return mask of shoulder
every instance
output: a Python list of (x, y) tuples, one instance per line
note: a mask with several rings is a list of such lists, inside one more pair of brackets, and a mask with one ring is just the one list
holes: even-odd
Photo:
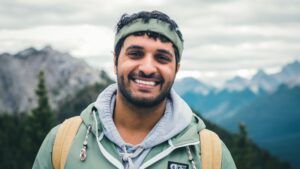
[[(43, 142), (36, 157), (33, 167), (35, 169), (44, 168), (42, 169), (53, 168), (52, 163), (52, 157), (53, 153), (58, 152), (58, 151), (53, 152), (53, 147), (55, 143), (57, 136), (59, 139), (58, 146), (67, 146), (72, 145), (67, 143), (73, 143), (65, 140), (67, 137), (69, 140), (73, 140), (73, 136), (77, 135), (77, 132), (81, 125), (82, 125), (82, 121), (80, 116), (75, 116), (68, 119), (67, 119), (62, 123), (51, 129), (52, 130), (48, 133)], [(61, 144), (62, 142), (60, 141), (63, 141), (63, 145)]]
[(50, 148), (52, 153), (52, 149), (56, 135), (57, 132), (59, 127), (62, 125), (60, 124), (56, 126), (50, 130), (50, 131), (45, 138), (41, 146), (40, 150), (40, 152), (42, 148), (48, 148), (46, 149)]
[(221, 169), (236, 169), (236, 166), (231, 154), (227, 147), (223, 142), (224, 141), (221, 141), (222, 147), (222, 160), (221, 167), (222, 165)]
[(51, 130), (47, 135), (44, 140), (39, 150), (35, 160), (32, 168), (35, 169), (44, 168), (42, 169), (52, 168), (52, 152), (53, 146), (57, 131), (60, 125), (58, 125), (52, 129)]

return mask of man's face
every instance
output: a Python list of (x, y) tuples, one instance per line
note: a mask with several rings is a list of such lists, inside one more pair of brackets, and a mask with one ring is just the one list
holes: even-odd
[(136, 106), (141, 107), (150, 107), (155, 106), (162, 102), (168, 95), (173, 84), (179, 65), (176, 68), (176, 59), (174, 49), (172, 46), (172, 43), (164, 43), (157, 39), (155, 40), (145, 35), (143, 36), (135, 36), (131, 35), (126, 38), (123, 45), (118, 58), (118, 64), (115, 68), (119, 90), (120, 92), (128, 102)]

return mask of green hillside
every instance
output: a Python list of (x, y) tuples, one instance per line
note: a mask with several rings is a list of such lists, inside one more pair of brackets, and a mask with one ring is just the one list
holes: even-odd
[(219, 92), (211, 92), (206, 95), (205, 95), (198, 93), (192, 92), (192, 91), (184, 93), (181, 97), (195, 110), (201, 112), (203, 112), (203, 116), (209, 119), (213, 119), (214, 123), (221, 124), (224, 119), (229, 118), (233, 114), (234, 114), (236, 110), (252, 101), (257, 97), (251, 90), (247, 89), (246, 89), (242, 91), (233, 91), (223, 90)]
[(255, 144), (248, 136), (247, 131), (244, 125), (240, 124), (239, 129), (239, 133), (231, 133), (208, 121), (202, 118), (204, 121), (208, 129), (210, 129), (216, 132), (227, 146), (231, 153), (236, 164), (238, 169), (286, 169), (293, 168), (286, 162), (284, 162), (273, 156), (267, 151), (262, 149)]
[(278, 90), (272, 94), (263, 96), (255, 100), (251, 103), (239, 110), (239, 112), (229, 120), (222, 123), (228, 128), (234, 128), (236, 124), (242, 121), (248, 128), (250, 137), (256, 141), (260, 146), (265, 148), (269, 150), (274, 154), (283, 159), (289, 161), (298, 168), (300, 168), (300, 163), (299, 159), (300, 153), (300, 147), (299, 143), (300, 137), (300, 127), (299, 123), (300, 117), (300, 100), (299, 102), (300, 94), (300, 87), (298, 86), (291, 88), (283, 85), (278, 88)]

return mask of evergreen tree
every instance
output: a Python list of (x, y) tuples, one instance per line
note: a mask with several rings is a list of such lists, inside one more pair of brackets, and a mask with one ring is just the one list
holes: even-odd
[[(0, 160), (0, 168), (3, 169), (19, 169), (20, 167), (18, 163), (22, 163), (22, 164), (27, 163), (26, 162), (23, 157), (24, 155), (21, 147), (22, 143), (22, 138), (24, 138), (24, 128), (21, 124), (23, 120), (16, 115), (1, 114), (0, 112), (0, 146), (1, 144), (0, 154), (2, 154)], [(16, 162), (17, 160), (18, 162), (17, 164)]]
[[(243, 168), (260, 168), (254, 163), (257, 163), (255, 156), (253, 156), (254, 151), (252, 148), (251, 143), (249, 140), (248, 135), (245, 124), (244, 123), (240, 123), (239, 126), (239, 134), (237, 138), (237, 145), (239, 149), (239, 156), (237, 156), (238, 160), (236, 162), (238, 167), (239, 166), (243, 166)], [(250, 160), (251, 159), (253, 160)]]
[(36, 108), (34, 108), (28, 118), (27, 127), (28, 125), (27, 135), (28, 133), (27, 145), (31, 145), (29, 146), (27, 151), (28, 157), (28, 161), (32, 161), (32, 164), (35, 157), (42, 142), (49, 131), (53, 126), (55, 123), (55, 117), (54, 113), (51, 109), (49, 102), (48, 96), (47, 95), (47, 91), (45, 83), (44, 73), (45, 72), (41, 71), (38, 76), (39, 81), (38, 84), (37, 88), (35, 92), (37, 97), (38, 97), (38, 104)]

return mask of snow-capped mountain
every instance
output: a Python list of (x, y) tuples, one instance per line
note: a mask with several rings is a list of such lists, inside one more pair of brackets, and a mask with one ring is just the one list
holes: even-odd
[(299, 61), (295, 61), (291, 63), (286, 65), (286, 66), (282, 68), (281, 72), (278, 73), (273, 76), (279, 81), (279, 82), (287, 84), (292, 87), (292, 86), (296, 86), (300, 84), (300, 63)]
[(228, 90), (229, 91), (241, 91), (245, 89), (248, 84), (248, 80), (239, 76), (235, 76), (234, 78), (227, 80), (224, 86), (223, 87), (223, 88)]
[(224, 84), (223, 89), (226, 89), (230, 91), (241, 91), (247, 88), (251, 89), (253, 92), (257, 93), (261, 91), (261, 90), (270, 93), (275, 91), (281, 84), (285, 84), (292, 87), (295, 86), (300, 85), (300, 63), (299, 61), (295, 61), (292, 63), (288, 64), (283, 67), (281, 71), (275, 74), (268, 74), (263, 70), (258, 70), (256, 74), (249, 80), (239, 77), (233, 77), (235, 78), (229, 80)]
[(249, 88), (256, 93), (258, 93), (260, 89), (261, 90), (268, 92), (272, 92), (273, 91), (277, 88), (280, 83), (274, 76), (266, 74), (263, 70), (259, 70), (252, 78), (249, 82)]

